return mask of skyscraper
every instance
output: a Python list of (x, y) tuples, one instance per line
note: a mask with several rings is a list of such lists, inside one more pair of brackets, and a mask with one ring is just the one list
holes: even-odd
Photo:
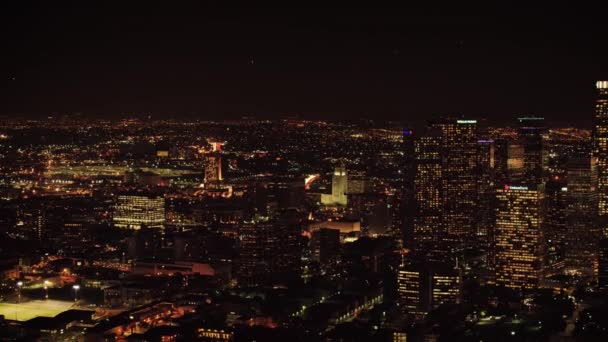
[(414, 186), (416, 174), (416, 166), (415, 141), (412, 130), (408, 129), (403, 129), (403, 152), (404, 156), (402, 168), (403, 188), (401, 192), (400, 214), (402, 215), (402, 226), (401, 228), (402, 232), (403, 246), (410, 249), (414, 247), (414, 216), (416, 215), (415, 186)]
[(533, 185), (542, 183), (543, 179), (544, 159), (543, 139), (544, 127), (544, 119), (537, 117), (518, 117), (519, 126), (518, 137), (520, 143), (523, 148), (523, 181), (527, 184), (531, 184)]
[(447, 118), (431, 124), (439, 130), (441, 134), (442, 170), (441, 179), (442, 186), (441, 197), (444, 229), (448, 237), (460, 243), (472, 242), (476, 229), (475, 219), (477, 208), (477, 120)]
[(545, 254), (545, 244), (542, 226), (543, 222), (543, 200), (544, 196), (542, 187), (505, 185), (503, 189), (497, 189), (497, 200), (495, 234), (496, 268), (496, 284), (512, 288), (532, 288), (537, 287), (542, 279)]
[(240, 286), (257, 286), (284, 280), (287, 277), (300, 272), (299, 264), (301, 256), (301, 252), (299, 244), (299, 237), (301, 233), (300, 223), (296, 216), (289, 213), (275, 220), (271, 220), (267, 217), (256, 215), (250, 220), (245, 221), (240, 224), (238, 232), (239, 239), (238, 254), (238, 269), (237, 278)]
[(406, 170), (413, 170), (413, 174), (406, 177), (404, 193), (412, 192), (412, 203), (405, 210), (406, 220), (405, 233), (410, 232), (413, 238), (409, 244), (419, 253), (433, 255), (432, 260), (450, 260), (450, 252), (473, 243), (477, 234), (478, 204), (479, 200), (478, 187), (478, 156), (477, 121), (452, 118), (443, 118), (429, 124), (425, 132), (413, 140), (413, 157), (411, 161), (406, 160)]
[(606, 217), (608, 217), (608, 81), (599, 81), (596, 83), (597, 95), (595, 106), (594, 150), (597, 158), (598, 180), (597, 193), (598, 191), (598, 214), (602, 220), (601, 222), (604, 236), (608, 236), (608, 227), (606, 224)]
[(599, 241), (598, 267), (598, 285), (600, 289), (604, 290), (608, 290), (608, 239), (603, 239)]
[(206, 156), (205, 160), (204, 173), (204, 183), (207, 184), (220, 181), (223, 179), (222, 172), (222, 167), (221, 162), (222, 164), (221, 154), (220, 156), (219, 152), (214, 152)]
[(546, 246), (546, 258), (547, 274), (559, 274), (563, 272), (565, 265), (564, 255), (566, 251), (567, 225), (568, 187), (564, 180), (558, 179), (552, 179), (545, 183), (545, 216), (544, 223)]
[(596, 219), (597, 201), (597, 194), (596, 189), (597, 179), (596, 160), (588, 152), (580, 155), (571, 157), (567, 164), (567, 219), (565, 239), (565, 255), (566, 267), (571, 268), (588, 273), (592, 273), (592, 267), (597, 257), (598, 241), (602, 236)]
[(324, 265), (337, 261), (340, 254), (340, 229), (321, 228), (320, 229), (313, 231), (311, 236), (310, 245), (313, 259)]
[(492, 232), (492, 227), (494, 223), (493, 209), (493, 205), (495, 197), (495, 149), (494, 140), (488, 139), (478, 140), (478, 163), (479, 167), (478, 180), (478, 209), (476, 218), (477, 228), (475, 234), (477, 238), (485, 247), (490, 243), (489, 237)]
[(435, 132), (429, 132), (429, 134), (416, 138), (414, 145), (414, 153), (415, 157), (414, 164), (415, 174), (413, 184), (413, 196), (414, 202), (411, 209), (406, 209), (412, 216), (412, 225), (413, 245), (416, 250), (426, 250), (433, 244), (438, 242), (445, 234), (442, 218), (442, 155), (440, 146), (441, 142), (441, 136)]
[(321, 201), (323, 204), (330, 205), (347, 206), (347, 187), (348, 181), (346, 167), (336, 167), (332, 175), (332, 190), (331, 194), (323, 195)]

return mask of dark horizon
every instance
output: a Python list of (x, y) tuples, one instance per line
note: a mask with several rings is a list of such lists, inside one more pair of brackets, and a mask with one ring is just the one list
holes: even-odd
[(550, 11), (514, 8), (488, 9), (483, 15), (438, 13), (409, 8), (356, 9), (322, 8), (227, 8), (212, 3), (204, 6), (186, 6), (167, 8), (136, 8), (103, 6), (78, 8), (5, 6), (2, 23), (5, 46), (2, 67), (2, 114), (11, 116), (44, 117), (49, 115), (81, 113), (93, 117), (119, 117), (150, 114), (200, 119), (237, 118), (247, 115), (273, 119), (297, 115), (305, 119), (369, 119), (418, 122), (435, 113), (460, 113), (503, 123), (522, 115), (534, 115), (587, 127), (591, 123), (595, 80), (608, 77), (608, 67), (602, 63), (608, 56), (608, 49), (599, 18), (590, 11), (578, 16), (575, 8), (555, 6)]

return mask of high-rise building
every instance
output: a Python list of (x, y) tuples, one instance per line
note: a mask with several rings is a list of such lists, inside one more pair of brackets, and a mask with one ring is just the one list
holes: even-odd
[(604, 290), (608, 290), (608, 239), (603, 239), (599, 241), (599, 250), (597, 264), (598, 262), (598, 285), (600, 289)]
[(274, 256), (275, 250), (278, 246), (277, 236), (273, 234), (273, 223), (268, 221), (268, 218), (260, 217), (255, 217), (250, 221), (244, 222), (240, 225), (238, 235), (239, 235), (238, 270), (237, 276), (238, 282), (241, 286), (255, 286), (264, 283), (271, 272), (272, 260)]
[[(431, 122), (423, 134), (413, 139), (413, 157), (408, 161), (406, 156), (405, 170), (413, 170), (413, 175), (406, 175), (404, 193), (411, 193), (412, 204), (406, 203), (404, 231), (407, 243), (418, 253), (432, 255), (432, 260), (449, 260), (449, 254), (455, 250), (474, 243), (478, 228), (478, 206), (479, 198), (477, 121), (473, 120), (444, 118), (437, 121)], [(407, 137), (403, 139), (407, 145), (411, 138)], [(409, 231), (412, 238), (407, 237)]]
[(313, 259), (323, 265), (337, 261), (340, 255), (340, 229), (321, 228), (320, 229), (313, 231), (311, 235), (310, 246)]
[(442, 197), (443, 223), (445, 231), (449, 237), (460, 243), (472, 242), (476, 231), (477, 192), (477, 121), (473, 120), (448, 118), (432, 124), (440, 130), (441, 134), (442, 162)]
[(527, 183), (525, 180), (525, 176), (526, 172), (525, 167), (525, 151), (524, 147), (521, 143), (513, 141), (507, 141), (507, 166), (508, 182), (515, 184)]
[(445, 236), (445, 232), (443, 223), (442, 200), (442, 167), (441, 136), (435, 132), (429, 132), (429, 134), (416, 138), (414, 142), (414, 162), (415, 174), (413, 182), (413, 198), (414, 202), (409, 209), (406, 209), (411, 216), (413, 241), (411, 242), (415, 250), (428, 250), (430, 246), (440, 241)]
[(543, 173), (545, 162), (545, 158), (543, 146), (543, 134), (545, 130), (544, 125), (544, 119), (537, 117), (518, 117), (519, 126), (518, 137), (520, 143), (523, 148), (523, 182), (530, 185), (541, 184), (543, 181)]
[(301, 233), (301, 226), (296, 217), (285, 215), (276, 220), (271, 220), (267, 217), (255, 215), (251, 220), (243, 222), (239, 227), (238, 266), (237, 279), (240, 286), (254, 286), (270, 284), (276, 281), (281, 281), (294, 274), (299, 274), (300, 270), (299, 264), (301, 257), (301, 252), (299, 244), (299, 237)]
[(417, 213), (415, 194), (416, 164), (415, 141), (412, 129), (403, 129), (403, 153), (404, 155), (402, 169), (403, 187), (401, 197), (401, 201), (399, 210), (402, 218), (401, 234), (403, 241), (403, 247), (410, 249), (414, 248), (414, 218)]
[(208, 184), (216, 182), (223, 180), (222, 171), (222, 161), (221, 156), (217, 151), (206, 156), (205, 160), (204, 173), (204, 183)]
[(594, 263), (597, 258), (598, 241), (601, 237), (601, 232), (596, 218), (597, 206), (597, 194), (596, 190), (597, 178), (596, 159), (588, 153), (569, 158), (566, 168), (567, 186), (567, 219), (565, 239), (565, 259), (567, 268), (571, 268), (588, 273), (592, 273)]
[(273, 216), (280, 210), (300, 208), (305, 203), (305, 184), (302, 178), (292, 177), (294, 178), (284, 177), (272, 177), (270, 178), (261, 180), (255, 183), (255, 205), (259, 213), (266, 216)]
[(598, 193), (598, 214), (602, 220), (601, 224), (604, 236), (608, 236), (608, 225), (606, 224), (608, 215), (608, 81), (599, 81), (596, 83), (597, 95), (595, 106), (594, 149), (597, 159), (598, 181), (597, 191)]
[(493, 230), (494, 218), (495, 181), (495, 165), (496, 165), (494, 140), (488, 139), (478, 140), (478, 163), (479, 167), (478, 180), (478, 208), (476, 220), (477, 228), (475, 234), (478, 241), (486, 248), (492, 243), (491, 236)]
[(545, 244), (543, 230), (543, 187), (505, 185), (502, 189), (497, 190), (497, 201), (495, 230), (496, 274), (496, 284), (512, 288), (536, 288), (542, 280), (545, 255)]
[(462, 277), (461, 270), (455, 267), (454, 268), (443, 265), (436, 265), (431, 268), (431, 274), (430, 278), (431, 282), (431, 302), (433, 310), (443, 304), (457, 304), (461, 302), (462, 296)]
[(342, 167), (336, 167), (332, 175), (332, 190), (331, 194), (327, 194), (322, 195), (321, 202), (327, 205), (332, 205), (347, 206), (347, 192), (348, 178), (346, 168)]
[(428, 292), (425, 291), (428, 281), (425, 277), (424, 268), (420, 265), (410, 265), (406, 266), (402, 266), (398, 272), (398, 292), (400, 304), (405, 311), (415, 314), (422, 314), (426, 313), (429, 301)]
[(445, 263), (423, 262), (413, 262), (415, 263), (401, 266), (397, 274), (399, 302), (404, 310), (419, 317), (423, 316), (431, 310), (436, 308), (443, 304), (456, 304), (461, 302), (462, 296), (462, 277), (460, 269), (451, 266)]
[(554, 274), (559, 274), (563, 272), (565, 265), (565, 259), (567, 232), (567, 193), (568, 187), (564, 180), (557, 179), (551, 179), (545, 183), (545, 214), (544, 225), (546, 245), (546, 265), (547, 275)]
[(164, 229), (165, 219), (165, 200), (162, 195), (138, 193), (132, 193), (130, 194), (119, 194), (116, 198), (113, 213), (113, 223), (115, 227), (133, 229), (140, 229), (144, 227)]

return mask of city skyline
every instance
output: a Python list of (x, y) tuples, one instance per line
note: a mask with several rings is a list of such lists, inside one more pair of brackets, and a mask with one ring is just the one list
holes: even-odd
[(78, 6), (2, 4), (0, 35), (6, 49), (0, 60), (0, 341), (210, 341), (217, 342), (302, 341), (310, 342), (551, 341), (607, 340), (608, 323), (608, 44), (602, 11), (578, 12), (574, 6), (557, 4), (548, 7), (518, 6), (425, 9), (410, 7), (277, 7), (225, 5), (212, 1), (195, 4), (82, 4)]

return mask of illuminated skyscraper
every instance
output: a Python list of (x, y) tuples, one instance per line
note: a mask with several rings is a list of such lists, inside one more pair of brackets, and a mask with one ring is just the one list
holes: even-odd
[(425, 136), (417, 137), (414, 143), (414, 162), (415, 174), (413, 182), (413, 196), (414, 202), (410, 208), (406, 209), (411, 216), (413, 241), (412, 243), (415, 249), (422, 250), (427, 250), (430, 245), (439, 242), (445, 234), (442, 218), (442, 167), (441, 136), (433, 132)]
[(207, 184), (223, 180), (222, 171), (222, 167), (221, 163), (222, 163), (221, 155), (217, 151), (206, 156), (205, 160), (204, 173), (204, 183)]
[(565, 181), (552, 179), (545, 184), (545, 214), (544, 225), (546, 244), (546, 258), (547, 274), (559, 274), (563, 272), (565, 264), (564, 255), (566, 251), (567, 227), (567, 216), (568, 188)]
[(477, 240), (486, 245), (491, 242), (488, 237), (491, 235), (494, 222), (493, 213), (495, 194), (495, 164), (496, 166), (494, 140), (488, 139), (478, 140), (478, 163), (479, 167), (478, 180), (478, 195), (477, 228), (475, 233)]
[(165, 200), (163, 196), (158, 195), (137, 194), (121, 194), (117, 196), (114, 206), (113, 219), (113, 223), (115, 227), (133, 229), (140, 229), (143, 227), (164, 229), (165, 217)]
[(512, 141), (507, 142), (507, 169), (508, 181), (515, 184), (526, 183), (525, 178), (526, 171), (525, 168), (525, 151), (524, 146), (520, 143)]
[(322, 195), (321, 203), (328, 205), (334, 205), (347, 206), (347, 187), (348, 181), (346, 168), (342, 167), (336, 167), (332, 175), (332, 193), (327, 195)]
[(424, 134), (415, 138), (413, 144), (413, 158), (408, 169), (414, 170), (413, 181), (406, 182), (406, 195), (408, 191), (407, 187), (413, 185), (413, 203), (405, 211), (407, 216), (405, 222), (410, 222), (412, 227), (405, 226), (405, 234), (410, 230), (413, 237), (411, 244), (417, 252), (436, 255), (433, 260), (448, 260), (450, 251), (474, 242), (477, 231), (478, 205), (479, 198), (478, 189), (478, 155), (477, 122), (472, 120), (445, 118), (431, 123)]
[(599, 81), (596, 83), (597, 95), (595, 106), (595, 115), (594, 144), (595, 154), (597, 158), (598, 180), (598, 185), (597, 189), (598, 195), (598, 214), (602, 220), (602, 227), (604, 236), (608, 236), (608, 225), (605, 223), (608, 216), (608, 81)]
[(608, 239), (603, 239), (599, 241), (598, 267), (598, 285), (600, 289), (604, 290), (608, 290)]
[(222, 148), (225, 143), (226, 142), (208, 141), (212, 149), (210, 153), (207, 154), (205, 158), (204, 175), (204, 182), (206, 185), (212, 183), (218, 182), (223, 180), (222, 169), (222, 160), (221, 156)]
[(545, 247), (543, 229), (543, 187), (513, 186), (506, 185), (503, 189), (497, 189), (497, 201), (495, 230), (496, 274), (496, 284), (512, 288), (532, 288), (537, 287), (542, 279), (545, 254)]
[(476, 230), (477, 198), (478, 200), (477, 181), (477, 120), (454, 119), (450, 118), (431, 124), (441, 132), (442, 168), (441, 180), (442, 186), (441, 192), (444, 230), (450, 238), (460, 243), (472, 241)]
[(565, 240), (565, 255), (566, 267), (592, 273), (594, 263), (597, 258), (598, 240), (602, 237), (596, 217), (597, 207), (597, 194), (596, 190), (597, 178), (596, 160), (587, 153), (583, 154), (569, 159), (566, 169), (567, 173), (567, 218)]
[(406, 128), (403, 132), (403, 150), (404, 156), (402, 168), (403, 186), (401, 197), (400, 210), (402, 224), (401, 229), (402, 231), (403, 247), (410, 249), (414, 248), (414, 218), (417, 213), (415, 195), (415, 188), (416, 166), (415, 141), (412, 130)]

